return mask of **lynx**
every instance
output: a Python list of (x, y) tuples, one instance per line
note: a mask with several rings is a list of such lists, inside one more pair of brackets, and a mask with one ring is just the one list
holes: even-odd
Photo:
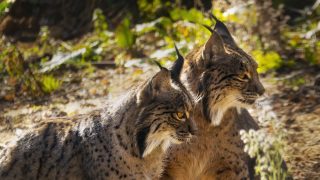
[(196, 129), (191, 120), (193, 103), (191, 97), (181, 83), (179, 77), (183, 64), (183, 59), (181, 55), (170, 70), (163, 68), (148, 81), (129, 92), (118, 105), (97, 110), (90, 114), (77, 116), (73, 118), (64, 118), (49, 120), (37, 125), (14, 145), (0, 153), (0, 179), (158, 179), (163, 171), (163, 160), (166, 156), (167, 149), (173, 144), (178, 144), (189, 140)]
[(239, 129), (257, 128), (256, 124), (246, 110), (241, 110), (241, 108), (253, 104), (258, 97), (264, 93), (264, 88), (260, 82), (257, 71), (257, 64), (250, 56), (237, 46), (226, 26), (222, 22), (215, 18), (216, 22), (214, 30), (208, 28), (212, 34), (208, 41), (202, 46), (193, 50), (186, 58), (186, 63), (183, 69), (183, 81), (196, 100), (196, 106), (194, 112), (195, 121), (198, 127), (198, 134), (190, 143), (172, 147), (168, 157), (165, 172), (163, 179), (199, 180), (212, 179), (221, 179), (232, 180), (249, 179), (249, 169), (251, 178), (253, 178), (252, 171), (248, 156), (243, 149), (243, 144), (240, 138)]

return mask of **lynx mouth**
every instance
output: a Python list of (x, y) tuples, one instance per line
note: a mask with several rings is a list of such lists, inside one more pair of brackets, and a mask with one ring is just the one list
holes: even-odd
[(192, 137), (192, 134), (188, 133), (189, 134), (182, 134), (184, 135), (176, 134), (178, 135), (174, 138), (181, 143), (185, 142), (189, 142)]
[(256, 99), (244, 99), (246, 100), (242, 99), (239, 99), (239, 100), (241, 103), (251, 105), (255, 103)]
[(254, 104), (259, 96), (258, 94), (249, 92), (244, 94), (243, 93), (243, 97), (238, 99), (241, 103), (245, 104), (250, 105)]

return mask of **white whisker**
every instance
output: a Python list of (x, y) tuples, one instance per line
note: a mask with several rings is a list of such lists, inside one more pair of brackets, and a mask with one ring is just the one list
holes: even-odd
[(205, 94), (201, 93), (197, 95), (194, 99), (194, 100), (197, 104), (204, 96), (204, 95)]

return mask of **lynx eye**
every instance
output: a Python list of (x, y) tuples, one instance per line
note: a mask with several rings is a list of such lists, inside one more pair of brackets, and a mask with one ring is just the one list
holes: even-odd
[(185, 113), (181, 112), (177, 112), (176, 115), (176, 116), (179, 120), (183, 120), (184, 117), (185, 119)]
[(247, 73), (243, 73), (245, 74), (240, 75), (240, 78), (244, 80), (249, 80), (250, 78), (248, 74)]

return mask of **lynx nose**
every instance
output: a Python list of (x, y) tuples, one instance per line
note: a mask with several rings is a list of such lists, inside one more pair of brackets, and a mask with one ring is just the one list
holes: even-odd
[(265, 89), (261, 83), (259, 83), (256, 88), (257, 92), (259, 96), (263, 95), (265, 91)]
[(193, 122), (194, 121), (189, 120), (191, 121), (188, 123), (188, 131), (189, 131), (191, 135), (195, 135), (197, 131), (197, 127), (196, 126)]
[(177, 133), (180, 134), (188, 134), (195, 135), (195, 134), (197, 130), (194, 124), (189, 120), (187, 121), (177, 129)]
[(259, 80), (253, 80), (248, 86), (247, 90), (248, 92), (252, 92), (258, 94), (260, 96), (264, 94), (265, 90), (265, 89)]

